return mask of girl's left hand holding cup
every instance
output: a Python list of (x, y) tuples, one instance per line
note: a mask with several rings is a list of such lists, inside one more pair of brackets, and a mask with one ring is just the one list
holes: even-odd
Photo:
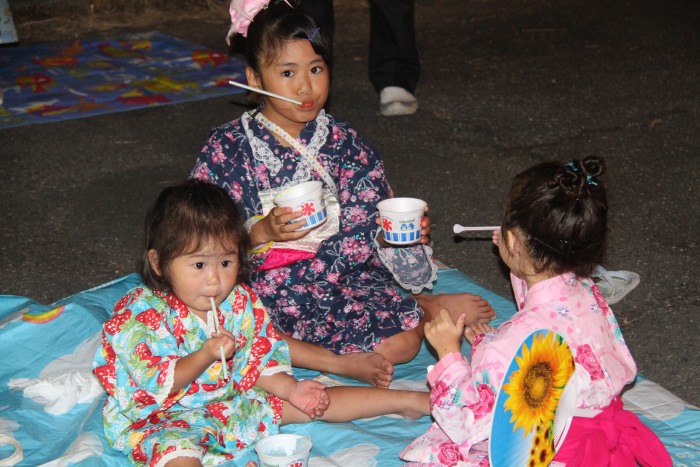
[(426, 206), (424, 215), (421, 220), (421, 236), (418, 243), (424, 244), (428, 244), (430, 241), (431, 224), (427, 212), (429, 208)]

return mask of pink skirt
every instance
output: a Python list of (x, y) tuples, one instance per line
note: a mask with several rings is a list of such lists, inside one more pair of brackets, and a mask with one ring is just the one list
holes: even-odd
[(636, 467), (640, 465), (647, 467), (672, 467), (672, 461), (668, 452), (655, 433), (645, 426), (635, 414), (623, 408), (621, 397), (617, 397), (599, 414), (592, 418), (574, 417), (571, 426), (563, 444), (555, 455), (554, 461), (565, 463), (567, 467), (581, 466), (590, 467)]

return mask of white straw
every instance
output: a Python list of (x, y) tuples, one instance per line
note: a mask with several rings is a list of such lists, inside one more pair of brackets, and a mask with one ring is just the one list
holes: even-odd
[[(215, 328), (216, 333), (219, 334), (219, 325), (218, 312), (213, 297), (210, 297), (210, 301), (213, 313), (214, 322)], [(220, 347), (220, 353), (221, 361), (223, 369), (223, 374), (224, 380), (228, 378), (225, 354), (223, 344)]]
[(297, 105), (302, 105), (301, 101), (296, 100), (280, 95), (254, 87), (253, 87), (231, 80), (230, 79), (229, 84), (248, 90), (280, 99)]
[(453, 228), (453, 233), (459, 233), (467, 231), (492, 231), (500, 228), (500, 226), (463, 226), (459, 224), (455, 224)]

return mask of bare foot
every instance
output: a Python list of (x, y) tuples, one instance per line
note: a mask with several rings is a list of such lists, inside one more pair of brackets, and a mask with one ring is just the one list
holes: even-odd
[(250, 461), (245, 464), (245, 467), (258, 467), (256, 462), (252, 461)]
[(472, 325), (465, 327), (464, 334), (465, 337), (470, 344), (474, 344), (474, 340), (477, 335), (485, 334), (496, 330), (496, 328), (487, 324), (477, 323)]
[(430, 392), (402, 391), (396, 391), (397, 393), (401, 392), (405, 395), (404, 399), (408, 401), (406, 408), (397, 414), (407, 419), (414, 420), (430, 414)]
[(495, 312), (491, 306), (486, 300), (479, 296), (468, 293), (462, 293), (458, 294), (440, 294), (434, 295), (424, 294), (412, 295), (412, 298), (416, 299), (419, 305), (423, 310), (425, 314), (425, 320), (429, 321), (439, 314), (440, 309), (447, 309), (453, 322), (464, 312), (466, 318), (465, 324), (469, 325), (479, 323), (487, 323), (495, 317)]
[(377, 387), (387, 388), (391, 382), (394, 369), (393, 365), (381, 354), (374, 352), (366, 353), (350, 353), (337, 356), (336, 374), (365, 382)]

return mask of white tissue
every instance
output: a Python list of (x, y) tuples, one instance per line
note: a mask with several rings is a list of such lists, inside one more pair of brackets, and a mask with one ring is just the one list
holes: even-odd
[(101, 395), (104, 391), (99, 381), (91, 372), (92, 359), (101, 341), (101, 334), (98, 333), (81, 343), (74, 353), (62, 356), (47, 365), (42, 371), (39, 378), (16, 378), (9, 381), (8, 386), (12, 389), (22, 389), (24, 395), (38, 403), (45, 406), (45, 411), (54, 415), (61, 415), (71, 410), (76, 404), (89, 402)]
[(308, 463), (309, 467), (335, 467), (339, 466), (348, 467), (373, 467), (377, 466), (377, 461), (375, 457), (380, 451), (379, 447), (373, 444), (365, 443), (349, 448), (340, 450), (328, 456), (322, 457), (311, 457)]
[(39, 467), (65, 467), (72, 463), (78, 463), (90, 457), (100, 456), (103, 452), (102, 441), (94, 433), (82, 433), (68, 449), (62, 457), (43, 464)]

